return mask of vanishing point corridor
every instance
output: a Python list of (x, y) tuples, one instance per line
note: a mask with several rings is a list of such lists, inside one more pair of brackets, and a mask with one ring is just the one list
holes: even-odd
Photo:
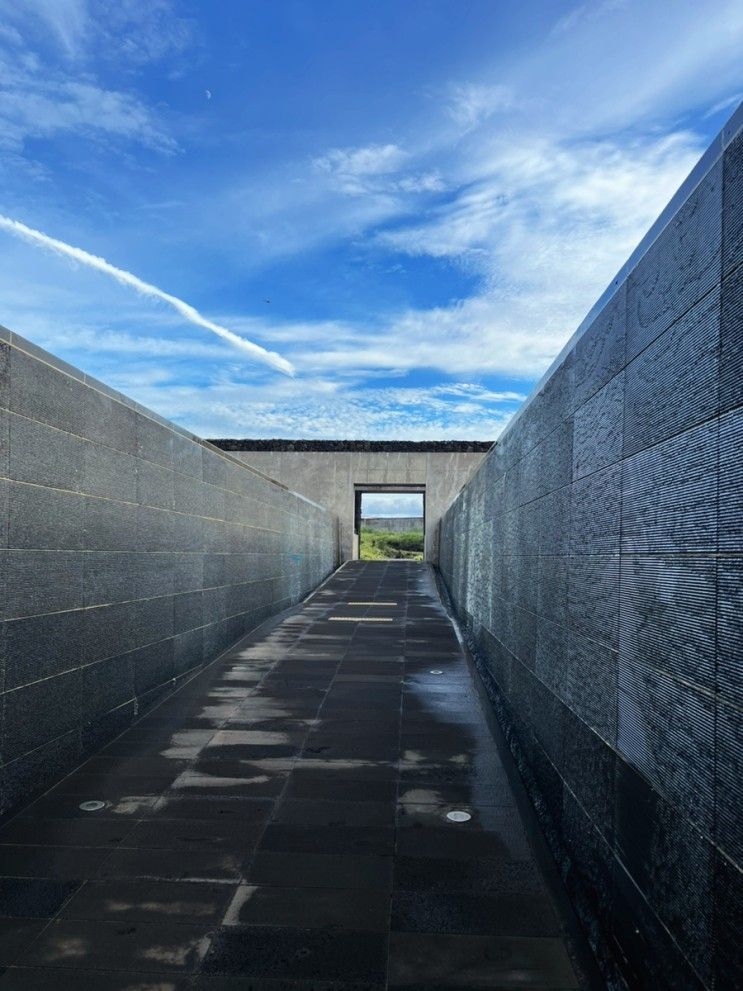
[[(486, 722), (467, 658), (437, 594), (434, 572), (424, 563), (347, 563), (303, 605), (250, 635), (11, 821), (0, 831), (0, 889), (9, 912), (0, 938), (1, 989), (159, 989), (246, 989), (521, 988), (570, 989), (590, 984), (573, 958), (580, 945), (560, 897), (555, 898), (503, 755)], [(86, 812), (85, 802), (104, 803)]]

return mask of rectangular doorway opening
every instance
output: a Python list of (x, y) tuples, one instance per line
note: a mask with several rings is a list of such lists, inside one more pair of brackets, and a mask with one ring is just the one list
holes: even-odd
[(362, 560), (424, 560), (425, 534), (425, 486), (393, 486), (355, 485), (354, 540), (354, 558)]

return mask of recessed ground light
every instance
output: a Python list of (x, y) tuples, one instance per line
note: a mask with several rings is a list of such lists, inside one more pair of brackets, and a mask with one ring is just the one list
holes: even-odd
[(462, 810), (454, 810), (447, 813), (446, 817), (449, 821), (460, 823), (469, 821), (472, 817), (470, 813)]
[(105, 802), (97, 800), (93, 800), (80, 803), (79, 807), (81, 811), (92, 812), (98, 811), (105, 807)]
[(429, 673), (433, 674), (434, 675), (440, 675), (444, 672), (440, 669), (430, 669)]

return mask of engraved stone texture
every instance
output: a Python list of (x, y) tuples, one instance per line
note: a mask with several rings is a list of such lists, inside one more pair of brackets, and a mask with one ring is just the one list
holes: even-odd
[(11, 348), (11, 397), (10, 408), (16, 413), (80, 436), (85, 436), (86, 388), (83, 383), (15, 348)]
[(720, 293), (716, 288), (685, 314), (626, 367), (626, 402), (624, 436), (624, 453), (625, 457), (714, 417), (717, 412), (718, 392), (720, 324)]
[(743, 697), (743, 594), (743, 557), (722, 557), (718, 562), (717, 605), (717, 685), (721, 699), (730, 704), (738, 705)]
[(130, 656), (134, 670), (134, 685), (135, 691), (138, 696), (168, 681), (176, 675), (174, 639), (170, 638), (133, 651)]
[(570, 539), (571, 487), (566, 485), (563, 489), (553, 491), (538, 502), (539, 540), (539, 553), (543, 555), (569, 554)]
[(174, 475), (172, 471), (147, 461), (139, 460), (137, 475), (137, 501), (142, 504), (165, 509), (174, 509)]
[(743, 446), (743, 409), (739, 409), (720, 418), (719, 453), (719, 551), (724, 552), (743, 552), (743, 458), (740, 453)]
[(84, 518), (85, 498), (75, 493), (21, 483), (11, 483), (9, 489), (8, 520), (8, 546), (16, 548), (65, 550), (83, 549), (84, 544)]
[(84, 447), (84, 470), (81, 488), (86, 494), (135, 503), (137, 496), (137, 459), (125, 453), (94, 443), (86, 443)]
[(571, 554), (614, 554), (619, 552), (620, 532), (620, 495), (621, 465), (616, 465), (599, 471), (572, 484), (571, 508), (570, 547)]
[(79, 608), (83, 605), (82, 572), (82, 553), (66, 551), (28, 550), (9, 549), (5, 553), (6, 604), (4, 618), (9, 619)]
[(5, 691), (16, 688), (77, 667), (81, 663), (83, 610), (73, 610), (11, 621), (6, 624), (6, 650)]
[(85, 666), (82, 670), (82, 711), (83, 719), (88, 720), (94, 719), (117, 708), (134, 697), (134, 669), (131, 657), (124, 656), (112, 658)]
[(10, 415), (6, 409), (0, 407), (0, 475), (7, 477), (9, 474), (9, 464), (10, 460), (9, 456), (10, 446)]
[(721, 262), (722, 169), (719, 161), (683, 204), (629, 276), (627, 295), (627, 326), (626, 349), (627, 359), (631, 360), (712, 288), (720, 280)]
[(741, 264), (723, 281), (721, 295), (721, 343), (720, 366), (720, 410), (724, 412), (743, 405), (743, 258)]
[(135, 454), (137, 449), (136, 426), (136, 414), (133, 409), (95, 389), (87, 388), (85, 392), (84, 407), (84, 436), (94, 439), (97, 443), (121, 453)]
[(743, 834), (740, 821), (740, 784), (743, 774), (743, 723), (738, 706), (719, 701), (717, 708), (716, 747), (716, 774), (717, 822), (716, 839), (719, 847), (739, 865), (743, 860)]
[(10, 346), (5, 342), (0, 340), (0, 408), (8, 408), (10, 400)]
[(564, 627), (541, 616), (537, 619), (537, 633), (534, 670), (537, 675), (545, 684), (561, 697), (565, 699), (566, 691), (566, 678), (568, 639), (568, 630)]
[(136, 417), (136, 454), (143, 459), (168, 468), (173, 468), (173, 432), (163, 425), (137, 412)]
[(692, 826), (633, 769), (620, 760), (617, 771), (616, 812), (616, 844), (621, 860), (655, 912), (671, 933), (686, 949), (696, 970), (708, 981), (712, 965), (711, 950), (713, 895), (713, 846)]
[(617, 654), (603, 644), (572, 632), (568, 647), (566, 678), (566, 701), (570, 709), (574, 712), (592, 729), (610, 743), (614, 743), (616, 736)]
[(565, 419), (553, 431), (548, 434), (543, 443), (543, 451), (540, 486), (540, 494), (546, 494), (562, 487), (571, 481), (571, 475), (573, 435), (573, 419)]
[(743, 986), (743, 950), (740, 939), (740, 920), (743, 916), (743, 880), (740, 869), (721, 853), (717, 852), (715, 856), (714, 912), (715, 937), (713, 943), (715, 988), (724, 988), (727, 981), (734, 987)]
[(594, 824), (609, 841), (613, 833), (616, 757), (612, 748), (581, 719), (568, 709), (563, 720), (563, 766), (565, 781), (588, 812)]
[(176, 677), (202, 664), (204, 660), (204, 646), (203, 629), (199, 628), (174, 637), (174, 676)]
[(616, 376), (576, 411), (574, 419), (573, 450), (573, 478), (577, 479), (619, 461), (622, 455), (623, 408), (624, 398), (624, 375)]
[(620, 562), (617, 556), (596, 555), (569, 558), (567, 611), (571, 628), (614, 649), (617, 647), (619, 622), (619, 586)]
[(739, 135), (725, 150), (723, 162), (723, 274), (727, 275), (735, 266), (743, 263), (743, 135)]
[(129, 552), (92, 551), (84, 556), (84, 590), (86, 606), (100, 605), (172, 594), (174, 588), (173, 567), (173, 555), (165, 553), (153, 554)]
[(662, 672), (624, 661), (620, 653), (617, 738), (617, 749), (663, 794), (674, 804), (685, 810), (685, 815), (710, 836), (713, 822), (714, 798), (714, 705), (712, 697)]
[(80, 723), (81, 677), (79, 670), (73, 670), (6, 693), (4, 697), (5, 724), (4, 729), (4, 759), (9, 761), (44, 743), (69, 731)]
[(622, 502), (622, 550), (627, 553), (715, 551), (717, 547), (717, 488), (718, 424), (716, 420), (685, 432), (626, 460), (624, 467)]
[(84, 659), (89, 662), (118, 655), (152, 642), (173, 636), (173, 599), (171, 595), (158, 598), (91, 608), (85, 611), (83, 650)]
[(173, 436), (173, 467), (179, 473), (194, 479), (202, 479), (202, 445), (176, 433)]
[(660, 668), (710, 691), (714, 690), (715, 644), (715, 604), (716, 570), (713, 558), (693, 556), (671, 556), (623, 557), (620, 587), (620, 651), (623, 658), (629, 661)]
[(180, 633), (203, 625), (204, 618), (203, 613), (203, 602), (204, 594), (202, 590), (179, 594), (174, 597), (174, 633)]
[(85, 500), (85, 545), (88, 550), (115, 551), (128, 552), (137, 547), (139, 536), (136, 505), (100, 498), (91, 498)]
[(11, 479), (76, 491), (80, 490), (83, 476), (84, 454), (84, 441), (75, 436), (23, 417), (9, 414), (10, 442), (9, 473)]
[(626, 282), (622, 284), (574, 346), (574, 382), (575, 404), (578, 409), (621, 370), (626, 362), (624, 357), (626, 312)]
[(568, 607), (568, 558), (560, 556), (540, 556), (538, 566), (538, 613), (556, 623), (567, 625)]
[(22, 756), (4, 765), (3, 770), (4, 782), (3, 801), (6, 808), (11, 808), (49, 782), (55, 780), (80, 761), (81, 753), (80, 730), (74, 729), (51, 741), (41, 745)]

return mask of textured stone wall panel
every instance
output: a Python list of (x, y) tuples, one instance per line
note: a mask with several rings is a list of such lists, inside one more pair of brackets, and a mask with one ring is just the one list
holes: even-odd
[[(493, 596), (467, 597), (464, 589), (489, 580), (487, 546), (474, 557), (464, 536), (481, 526), (479, 503), (465, 486), (442, 521), (441, 570), (456, 609), (487, 674), (485, 680), (522, 770), (527, 790), (545, 824), (567, 888), (612, 987), (658, 989), (733, 987), (743, 983), (743, 960), (735, 924), (743, 899), (743, 845), (740, 818), (743, 766), (743, 454), (743, 141), (727, 129), (706, 157), (548, 375), (490, 452), (480, 473), (492, 490), (484, 499), (492, 524), (492, 550), (503, 562)], [(525, 598), (525, 581), (535, 579), (537, 598)]]

